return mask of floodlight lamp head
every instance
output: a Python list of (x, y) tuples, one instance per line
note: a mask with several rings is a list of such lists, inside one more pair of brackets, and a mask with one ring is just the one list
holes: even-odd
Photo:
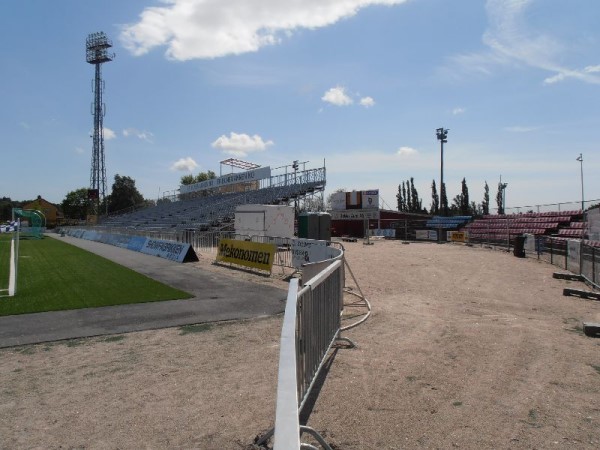
[(445, 143), (447, 142), (447, 136), (449, 129), (439, 128), (437, 130), (436, 128), (437, 135), (437, 139)]
[(89, 35), (86, 40), (86, 61), (91, 64), (100, 64), (111, 61), (115, 58), (114, 53), (109, 53), (108, 49), (112, 47), (112, 43), (108, 38), (104, 32), (97, 32)]

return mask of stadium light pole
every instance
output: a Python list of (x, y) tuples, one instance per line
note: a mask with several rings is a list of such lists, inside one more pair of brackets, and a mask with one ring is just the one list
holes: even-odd
[(581, 189), (581, 200), (582, 214), (585, 210), (584, 203), (584, 189), (583, 168), (583, 157), (581, 152), (579, 156), (576, 160), (580, 162), (580, 169)]
[(506, 208), (506, 188), (508, 184), (507, 182), (502, 183), (502, 179), (500, 175), (500, 187), (502, 190), (502, 210), (505, 217), (507, 234), (507, 244), (508, 252), (510, 252), (510, 234), (509, 221), (507, 217), (506, 218), (507, 213)]
[(504, 215), (508, 214), (507, 213), (506, 208), (506, 190), (508, 183), (504, 182), (506, 183), (501, 183), (502, 195), (502, 202)]
[(112, 61), (115, 57), (114, 53), (109, 53), (112, 43), (103, 31), (88, 35), (86, 42), (86, 62), (95, 66), (95, 76), (93, 85), (94, 101), (92, 108), (92, 114), (94, 117), (94, 129), (92, 137), (93, 141), (92, 159), (90, 179), (90, 189), (88, 195), (90, 199), (93, 197), (94, 203), (94, 215), (100, 215), (100, 205), (104, 202), (105, 210), (105, 214), (108, 214), (108, 204), (106, 196), (106, 175), (104, 145), (104, 133), (103, 120), (105, 113), (105, 106), (103, 102), (104, 82), (102, 79), (101, 70), (102, 64)]
[[(444, 187), (443, 170), (444, 165), (443, 164), (444, 159), (443, 158), (443, 153), (444, 143), (447, 143), (447, 135), (449, 130), (442, 127), (437, 129), (436, 130), (437, 139), (440, 141), (441, 149), (441, 154), (440, 177), (440, 208), (441, 206), (442, 192), (446, 193), (446, 201), (447, 199), (447, 194)], [(444, 210), (444, 217), (447, 212), (445, 207)]]

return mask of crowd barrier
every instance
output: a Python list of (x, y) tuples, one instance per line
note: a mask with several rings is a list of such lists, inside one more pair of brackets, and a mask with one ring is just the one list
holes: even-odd
[(348, 340), (341, 337), (341, 317), (343, 313), (345, 277), (343, 253), (343, 247), (339, 246), (337, 255), (332, 259), (303, 265), (303, 280), (306, 280), (301, 287), (299, 279), (291, 279), (289, 288), (281, 335), (275, 426), (258, 441), (259, 446), (265, 443), (274, 435), (274, 450), (298, 450), (302, 448), (315, 448), (310, 445), (301, 443), (302, 433), (308, 433), (326, 450), (332, 449), (319, 434), (311, 428), (300, 424), (299, 415), (307, 400), (329, 352), (337, 340)]
[(600, 290), (600, 243), (595, 241), (577, 240), (572, 240), (548, 237), (538, 237), (535, 241), (535, 252), (527, 252), (527, 256), (535, 256), (539, 259), (583, 277), (585, 281), (594, 287)]
[(307, 283), (299, 290), (297, 278), (290, 283), (281, 339), (276, 414), (274, 436), (274, 450), (288, 450), (300, 449), (300, 436), (303, 431), (312, 432), (307, 428), (301, 429), (299, 421), (299, 413), (306, 401), (326, 355), (339, 335), (341, 322), (340, 317), (343, 301), (343, 261), (337, 261)]
[[(352, 293), (362, 300), (369, 311), (361, 320), (342, 328), (341, 320), (344, 306), (345, 278), (345, 266), (343, 245), (332, 242), (328, 245), (331, 258), (302, 264), (302, 281), (294, 277), (290, 282), (281, 336), (275, 426), (258, 441), (259, 445), (274, 437), (274, 450), (298, 450), (302, 448), (315, 448), (307, 444), (301, 444), (300, 440), (303, 433), (309, 433), (326, 450), (332, 449), (317, 432), (309, 427), (300, 425), (299, 416), (332, 347), (336, 341), (344, 340), (353, 345), (349, 340), (340, 336), (341, 332), (362, 323), (369, 316), (371, 308), (358, 287), (360, 294)], [(158, 238), (185, 241), (197, 250), (217, 249), (219, 239), (226, 238), (259, 242), (275, 242), (278, 246), (280, 259), (276, 259), (280, 265), (293, 266), (291, 253), (292, 239), (261, 236), (240, 236), (230, 231), (187, 235), (180, 233), (170, 234), (161, 233), (151, 234), (154, 239)], [(140, 239), (145, 241), (149, 238), (135, 233), (118, 235), (114, 228), (111, 233), (106, 233), (106, 229), (95, 230), (70, 229), (65, 232), (74, 237), (88, 238), (122, 246), (133, 239)]]

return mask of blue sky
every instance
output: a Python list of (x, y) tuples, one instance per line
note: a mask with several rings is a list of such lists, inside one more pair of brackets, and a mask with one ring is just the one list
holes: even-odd
[(327, 194), (336, 189), (380, 189), (381, 197), (393, 208), (398, 184), (412, 176), (425, 206), (430, 205), (432, 179), (439, 183), (440, 152), (435, 130), (441, 126), (450, 129), (444, 153), (444, 177), (450, 199), (460, 192), (461, 178), (466, 177), (471, 199), (480, 203), (486, 179), (493, 199), (500, 175), (508, 184), (506, 195), (508, 207), (581, 200), (579, 153), (583, 154), (586, 199), (600, 199), (600, 159), (598, 130), (600, 123), (600, 4), (595, 0), (407, 0), (113, 0), (94, 2), (75, 0), (7, 0), (0, 7), (2, 69), (0, 87), (0, 139), (3, 155), (0, 176), (0, 194), (19, 201), (41, 196), (59, 204), (68, 192), (89, 185), (92, 144), (90, 140), (93, 67), (85, 62), (85, 40), (88, 34), (103, 30), (114, 43), (115, 60), (102, 66), (106, 89), (105, 146), (108, 192), (115, 174), (130, 176), (147, 199), (176, 188), (182, 175), (209, 170), (219, 172), (219, 161), (231, 156), (274, 168), (296, 160), (309, 161), (307, 167), (327, 166)]

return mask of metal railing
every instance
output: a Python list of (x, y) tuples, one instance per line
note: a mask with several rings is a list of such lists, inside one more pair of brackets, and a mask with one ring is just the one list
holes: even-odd
[[(556, 203), (531, 205), (527, 206), (507, 207), (505, 209), (505, 214), (515, 214), (531, 212), (537, 213), (544, 212), (561, 211), (578, 210), (582, 209), (582, 200), (577, 200), (575, 201), (564, 202)], [(600, 203), (600, 199), (594, 199), (590, 200), (585, 200), (583, 205), (586, 209)]]
[(570, 271), (583, 277), (585, 281), (595, 288), (600, 289), (600, 244), (596, 242), (581, 240), (574, 240), (560, 239), (548, 237), (540, 237), (536, 239), (535, 246), (537, 258), (545, 261), (562, 269)]
[(299, 415), (305, 404), (330, 351), (336, 340), (346, 339), (340, 337), (344, 295), (345, 276), (343, 254), (343, 247), (339, 246), (339, 255), (333, 259), (305, 265), (320, 271), (300, 288), (298, 279), (291, 279), (289, 288), (281, 335), (275, 426), (259, 440), (257, 444), (264, 444), (274, 435), (274, 450), (292, 450), (315, 447), (300, 442), (302, 433), (310, 433), (325, 450), (330, 450), (329, 446), (316, 431), (299, 423)]

